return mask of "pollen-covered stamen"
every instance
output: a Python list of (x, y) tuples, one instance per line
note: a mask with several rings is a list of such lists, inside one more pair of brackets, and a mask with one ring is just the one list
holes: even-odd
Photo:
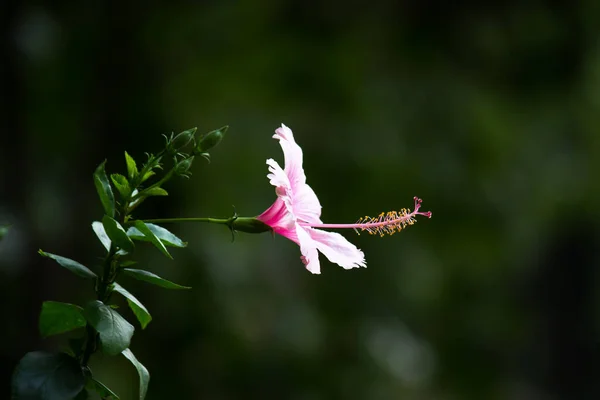
[(367, 216), (358, 220), (354, 229), (357, 234), (363, 231), (373, 235), (377, 234), (382, 237), (387, 234), (392, 235), (404, 229), (408, 226), (412, 225), (416, 222), (415, 215), (422, 215), (431, 218), (432, 213), (430, 211), (426, 212), (421, 212), (419, 211), (422, 201), (419, 197), (414, 197), (414, 209), (412, 212), (408, 209), (404, 208), (399, 211), (391, 211), (387, 213), (382, 213), (377, 217), (369, 217)]
[(372, 217), (366, 216), (360, 219), (354, 224), (311, 224), (310, 227), (321, 228), (353, 228), (357, 234), (366, 230), (369, 234), (379, 234), (380, 236), (391, 235), (404, 229), (409, 225), (413, 225), (416, 221), (416, 215), (422, 215), (431, 219), (432, 214), (430, 211), (424, 212), (419, 211), (422, 201), (419, 197), (414, 197), (414, 211), (404, 208), (399, 211), (392, 211), (380, 214), (376, 217)]

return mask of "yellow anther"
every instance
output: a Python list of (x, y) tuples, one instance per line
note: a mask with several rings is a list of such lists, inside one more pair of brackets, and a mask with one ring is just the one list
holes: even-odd
[(399, 211), (392, 211), (380, 214), (376, 217), (372, 217), (366, 216), (358, 220), (356, 224), (361, 226), (354, 228), (355, 232), (359, 235), (363, 230), (372, 235), (378, 234), (382, 237), (386, 235), (386, 234), (391, 235), (404, 229), (409, 225), (413, 225), (416, 221), (413, 216), (409, 216), (411, 211), (405, 208), (404, 208)]

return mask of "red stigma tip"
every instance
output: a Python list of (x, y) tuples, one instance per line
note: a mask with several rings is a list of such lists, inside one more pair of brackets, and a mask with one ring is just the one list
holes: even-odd
[(418, 215), (422, 215), (428, 218), (431, 218), (432, 214), (430, 211), (424, 212), (420, 212), (418, 211), (420, 208), (422, 204), (422, 199), (419, 198), (415, 196), (414, 199), (414, 207), (413, 214)]

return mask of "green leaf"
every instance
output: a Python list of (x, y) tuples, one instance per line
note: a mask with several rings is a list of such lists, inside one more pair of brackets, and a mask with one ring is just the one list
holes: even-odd
[(115, 217), (115, 202), (113, 193), (105, 171), (105, 167), (106, 159), (98, 166), (93, 176), (95, 185), (102, 204), (104, 208), (106, 214), (111, 217)]
[(126, 267), (134, 265), (138, 263), (139, 262), (131, 260), (127, 260), (122, 262), (119, 264), (121, 267)]
[(107, 251), (110, 251), (111, 241), (106, 232), (102, 223), (98, 221), (94, 221), (92, 224), (92, 228), (100, 241)]
[(82, 313), (83, 309), (76, 305), (66, 303), (50, 301), (43, 302), (39, 320), (39, 329), (42, 337), (45, 337), (66, 332), (86, 326), (86, 321)]
[(134, 366), (137, 370), (139, 375), (140, 380), (139, 389), (139, 399), (142, 400), (145, 398), (148, 388), (150, 377), (148, 370), (138, 361), (134, 355), (129, 349), (125, 349), (122, 353)]
[(110, 239), (115, 245), (129, 253), (133, 252), (135, 247), (134, 243), (129, 237), (124, 229), (116, 220), (112, 218), (107, 215), (103, 217), (102, 223), (106, 233)]
[(155, 172), (153, 171), (149, 171), (145, 173), (141, 180), (141, 182), (143, 182), (145, 181), (154, 175), (155, 175)]
[(37, 351), (28, 353), (21, 359), (15, 370), (12, 381), (12, 400), (24, 399), (31, 400), (61, 400), (74, 398), (83, 388), (85, 384), (84, 374), (77, 360), (66, 354)]
[(136, 220), (134, 224), (138, 231), (142, 234), (144, 239), (137, 239), (140, 240), (145, 240), (150, 242), (156, 246), (164, 255), (171, 259), (173, 259), (163, 243), (156, 235), (144, 222), (140, 220)]
[(95, 300), (87, 304), (84, 310), (84, 315), (87, 320), (95, 329), (99, 334), (103, 350), (107, 355), (114, 355), (118, 354), (128, 347), (134, 332), (134, 327), (127, 321), (116, 311), (99, 300)]
[(117, 283), (114, 283), (114, 291), (119, 293), (124, 296), (127, 300), (129, 306), (137, 318), (141, 326), (144, 330), (148, 324), (152, 319), (152, 318), (145, 306), (134, 296), (123, 287)]
[[(187, 243), (182, 241), (182, 240), (166, 229), (158, 225), (147, 223), (145, 224), (155, 236), (159, 238), (164, 245), (169, 246), (182, 248), (187, 246)], [(145, 236), (135, 227), (130, 227), (127, 232), (128, 236), (136, 240), (151, 241)]]
[(101, 382), (91, 377), (86, 384), (86, 389), (95, 391), (103, 400), (113, 399), (111, 400), (120, 400), (119, 396)]
[(138, 171), (136, 163), (134, 159), (125, 151), (125, 155), (126, 163), (128, 174), (129, 179), (132, 180), (138, 175)]
[(62, 266), (77, 275), (81, 277), (89, 279), (93, 279), (97, 278), (96, 274), (89, 269), (83, 265), (73, 260), (57, 255), (50, 253), (43, 252), (41, 249), (37, 252), (42, 256), (50, 258), (54, 260)]
[(168, 289), (191, 289), (191, 287), (183, 286), (164, 279), (148, 271), (139, 269), (134, 269), (124, 268), (123, 271), (126, 275), (130, 276), (138, 280), (142, 281), (162, 287)]
[(131, 189), (128, 181), (126, 177), (120, 174), (114, 173), (116, 174), (111, 174), (111, 179), (113, 183), (119, 192), (122, 198), (127, 198), (129, 197), (131, 193)]
[(155, 188), (151, 188), (143, 192), (143, 195), (148, 196), (168, 196), (168, 192), (164, 189), (159, 187), (153, 187)]

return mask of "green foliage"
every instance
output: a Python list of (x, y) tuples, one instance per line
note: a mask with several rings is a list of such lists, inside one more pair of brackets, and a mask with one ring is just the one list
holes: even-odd
[(38, 253), (43, 256), (50, 258), (56, 261), (60, 265), (64, 267), (75, 274), (81, 277), (89, 279), (93, 279), (97, 278), (96, 274), (89, 269), (85, 266), (73, 260), (57, 255), (39, 250)]
[(144, 239), (137, 239), (140, 240), (149, 241), (166, 256), (172, 260), (172, 257), (161, 240), (159, 238), (144, 222), (140, 220), (136, 220), (134, 225), (138, 232), (140, 232), (143, 238)]
[(106, 214), (103, 218), (102, 222), (105, 232), (109, 238), (115, 245), (129, 253), (133, 253), (135, 246), (133, 242), (129, 237), (124, 229), (119, 222), (112, 218), (107, 215)]
[(119, 266), (124, 268), (125, 267), (131, 266), (136, 264), (139, 262), (132, 260), (127, 260), (119, 263)]
[(138, 320), (142, 328), (145, 329), (148, 324), (152, 319), (151, 315), (142, 303), (134, 296), (119, 284), (114, 282), (114, 291), (124, 296), (127, 301), (129, 306)]
[(111, 179), (114, 185), (117, 189), (122, 198), (126, 198), (125, 199), (129, 197), (131, 193), (131, 189), (128, 181), (126, 177), (120, 174), (114, 173), (115, 174), (111, 174)]
[(145, 398), (148, 388), (150, 377), (148, 370), (137, 360), (133, 353), (129, 349), (125, 349), (122, 353), (134, 366), (138, 372), (139, 378), (139, 399), (142, 400)]
[(176, 284), (170, 281), (164, 279), (148, 271), (138, 269), (134, 269), (124, 268), (123, 273), (136, 279), (142, 281), (168, 289), (191, 289), (191, 287), (184, 286)]
[(136, 163), (134, 159), (125, 151), (126, 166), (129, 180), (132, 181), (136, 178), (139, 172), (138, 171)]
[(86, 389), (96, 392), (103, 400), (120, 400), (119, 396), (101, 382), (93, 378), (89, 378), (86, 383)]
[(69, 355), (62, 353), (52, 353), (38, 351), (28, 353), (21, 359), (15, 370), (12, 381), (12, 400), (59, 400), (72, 399), (83, 389), (85, 382), (84, 374), (78, 361)]
[(156, 174), (155, 172), (150, 170), (151, 171), (147, 171), (143, 176), (140, 183), (142, 183), (146, 181), (148, 179)]
[(92, 228), (100, 241), (107, 251), (110, 251), (111, 241), (110, 239), (106, 233), (103, 223), (95, 220), (92, 224)]
[(149, 190), (144, 191), (144, 195), (148, 197), (153, 196), (168, 196), (168, 192), (165, 190), (159, 187), (154, 187), (152, 188), (147, 189)]
[[(142, 169), (140, 172), (142, 175), (141, 179), (139, 183), (143, 182), (155, 174), (154, 169), (162, 169), (161, 161), (163, 156), (159, 155), (155, 156), (153, 155), (148, 155), (148, 160), (144, 164)], [(164, 181), (169, 180), (164, 178), (163, 177)], [(168, 172), (165, 176), (166, 177), (168, 176)]]
[(195, 156), (191, 156), (183, 159), (177, 163), (174, 170), (177, 175), (185, 177), (189, 177), (190, 173), (189, 171), (192, 165)]
[(86, 321), (82, 313), (83, 309), (76, 305), (66, 303), (51, 301), (45, 301), (42, 305), (39, 321), (39, 329), (42, 337), (63, 333), (86, 326)]
[(106, 161), (103, 161), (97, 168), (93, 176), (95, 185), (106, 215), (113, 217), (115, 216), (115, 201), (113, 193), (105, 171), (105, 165)]
[[(175, 235), (166, 229), (158, 225), (150, 223), (145, 223), (145, 226), (166, 246), (177, 247), (182, 248), (187, 246), (187, 243), (183, 241)], [(128, 236), (135, 240), (146, 241), (150, 241), (152, 240), (142, 233), (138, 228), (134, 227), (130, 227), (127, 232)]]
[(134, 327), (121, 316), (117, 311), (98, 300), (87, 303), (84, 311), (84, 315), (86, 319), (95, 330), (99, 333), (100, 341), (102, 345), (103, 352), (109, 355), (115, 355), (121, 353), (124, 349), (128, 348), (134, 332)]
[[(135, 248), (134, 240), (150, 242), (166, 256), (172, 258), (166, 247), (187, 247), (186, 243), (163, 227), (132, 218), (131, 212), (148, 197), (169, 195), (162, 185), (176, 175), (189, 176), (194, 155), (182, 153), (182, 149), (192, 142), (195, 147), (194, 135), (197, 129), (193, 128), (167, 140), (167, 147), (156, 155), (149, 154), (146, 162), (140, 170), (133, 158), (125, 151), (127, 176), (117, 173), (110, 174), (110, 181), (105, 170), (105, 161), (98, 166), (93, 175), (94, 184), (104, 211), (103, 220), (92, 222), (92, 229), (106, 251), (99, 276), (80, 263), (68, 258), (39, 250), (39, 254), (52, 259), (62, 266), (80, 277), (93, 280), (97, 299), (87, 303), (84, 308), (68, 303), (49, 301), (43, 302), (39, 320), (39, 329), (42, 337), (61, 334), (85, 327), (85, 337), (69, 338), (65, 354), (34, 352), (26, 354), (17, 366), (13, 378), (13, 399), (32, 399), (53, 400), (65, 399), (86, 400), (94, 391), (103, 399), (119, 399), (118, 395), (93, 377), (88, 365), (90, 357), (100, 348), (107, 355), (123, 354), (136, 368), (140, 377), (139, 398), (144, 399), (148, 389), (149, 373), (128, 348), (136, 328), (120, 315), (115, 304), (108, 304), (112, 293), (116, 292), (123, 296), (143, 329), (152, 321), (152, 317), (144, 305), (131, 293), (115, 281), (120, 272), (151, 284), (170, 289), (190, 289), (164, 279), (148, 271), (125, 268), (137, 263), (133, 260), (121, 260), (123, 256), (132, 254)], [(165, 153), (172, 155), (173, 165), (159, 180), (147, 187), (141, 187), (142, 183), (157, 174), (155, 170), (162, 169), (161, 160)], [(115, 201), (111, 180), (119, 195), (119, 202)], [(0, 239), (7, 229), (0, 227)]]

